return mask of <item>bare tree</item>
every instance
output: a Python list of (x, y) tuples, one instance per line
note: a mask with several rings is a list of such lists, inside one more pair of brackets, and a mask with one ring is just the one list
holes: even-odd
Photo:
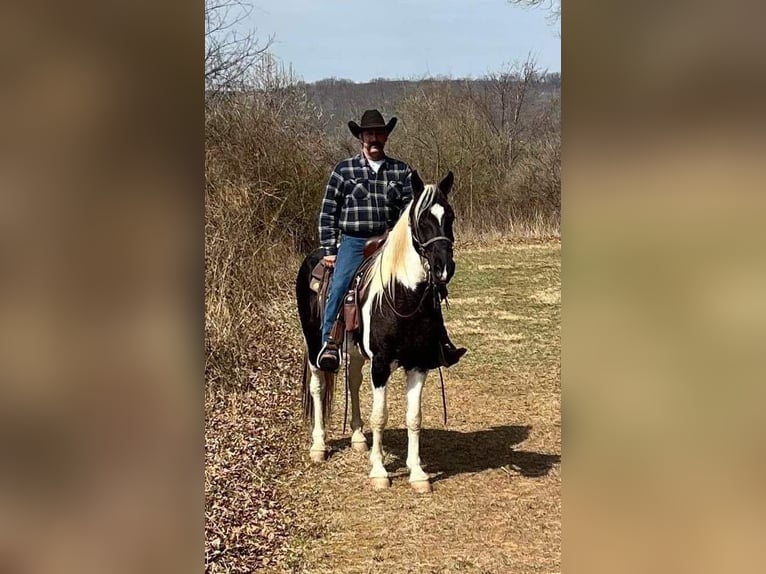
[(506, 65), (501, 71), (487, 74), (479, 85), (484, 89), (473, 89), (470, 84), (465, 85), (474, 105), (483, 117), (488, 127), (503, 143), (501, 156), (503, 164), (507, 168), (512, 166), (519, 152), (518, 144), (525, 126), (522, 116), (529, 99), (530, 93), (540, 81), (541, 75), (531, 54), (522, 64)]
[(207, 91), (214, 93), (223, 90), (232, 89), (242, 85), (246, 80), (254, 65), (268, 49), (273, 41), (271, 37), (261, 46), (252, 31), (239, 31), (240, 25), (251, 15), (252, 7), (246, 0), (205, 0), (205, 86)]
[(509, 3), (527, 7), (546, 7), (549, 11), (549, 16), (552, 21), (557, 22), (561, 19), (561, 0), (507, 0)]

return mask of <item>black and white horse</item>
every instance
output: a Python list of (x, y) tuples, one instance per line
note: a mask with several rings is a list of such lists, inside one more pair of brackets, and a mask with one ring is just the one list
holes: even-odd
[[(419, 438), (421, 426), (421, 395), (428, 371), (440, 366), (443, 322), (438, 296), (439, 288), (449, 282), (455, 270), (453, 258), (453, 232), (454, 212), (447, 200), (454, 181), (451, 171), (438, 185), (424, 185), (415, 171), (412, 176), (413, 196), (362, 278), (367, 291), (361, 303), (360, 331), (347, 347), (349, 392), (351, 400), (352, 449), (359, 451), (368, 451), (362, 428), (359, 400), (363, 363), (369, 357), (373, 397), (372, 413), (369, 422), (372, 431), (371, 470), (369, 475), (376, 490), (389, 487), (390, 481), (383, 463), (382, 434), (387, 422), (387, 381), (395, 368), (402, 367), (406, 374), (408, 447), (406, 463), (410, 473), (409, 481), (417, 492), (430, 492), (429, 476), (422, 469), (419, 454)], [(321, 344), (321, 322), (317, 312), (317, 296), (309, 287), (309, 275), (322, 256), (318, 249), (305, 259), (299, 271), (296, 288), (298, 308), (308, 352), (308, 373), (304, 372), (304, 406), (307, 417), (313, 415), (312, 445), (309, 452), (313, 461), (321, 461), (326, 457), (325, 432), (335, 377), (316, 368), (316, 360)]]

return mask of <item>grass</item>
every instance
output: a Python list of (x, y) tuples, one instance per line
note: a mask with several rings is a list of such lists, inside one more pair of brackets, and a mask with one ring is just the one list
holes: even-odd
[[(496, 241), (492, 243), (457, 247), (458, 270), (450, 289), (452, 305), (445, 313), (452, 339), (470, 350), (458, 366), (444, 373), (448, 398), (449, 424), (443, 426), (438, 374), (430, 374), (424, 393), (421, 456), (434, 484), (434, 494), (419, 497), (408, 487), (405, 463), (407, 438), (404, 423), (404, 394), (402, 373), (394, 374), (389, 390), (389, 425), (384, 437), (385, 465), (395, 478), (389, 492), (374, 493), (367, 483), (368, 459), (349, 450), (349, 435), (341, 436), (343, 396), (339, 393), (329, 442), (335, 448), (332, 457), (323, 465), (311, 466), (305, 455), (279, 476), (284, 504), (296, 519), (293, 537), (287, 540), (281, 554), (287, 557), (265, 569), (271, 572), (342, 573), (427, 573), (560, 572), (561, 535), (560, 470), (561, 433), (560, 416), (560, 244), (556, 241), (525, 243)], [(363, 417), (370, 413), (370, 392), (362, 392)], [(305, 428), (298, 440), (307, 450), (310, 432)]]

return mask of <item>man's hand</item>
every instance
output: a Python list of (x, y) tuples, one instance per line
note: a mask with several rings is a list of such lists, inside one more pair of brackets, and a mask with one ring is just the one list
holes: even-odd
[(329, 268), (333, 268), (335, 266), (336, 256), (337, 255), (326, 255), (328, 256), (324, 256), (323, 261), (324, 265)]

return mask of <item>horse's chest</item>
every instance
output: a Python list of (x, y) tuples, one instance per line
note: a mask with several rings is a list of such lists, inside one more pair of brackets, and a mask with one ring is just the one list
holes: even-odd
[(421, 350), (429, 347), (437, 340), (437, 327), (434, 321), (429, 320), (410, 327), (403, 325), (399, 325), (395, 337), (398, 342), (400, 347), (417, 349)]
[(401, 319), (384, 312), (373, 319), (371, 327), (370, 340), (370, 347), (373, 354), (382, 356), (387, 361), (397, 361), (404, 369), (413, 368), (430, 369), (435, 368), (438, 361), (442, 327), (436, 317), (428, 316), (410, 320)]

